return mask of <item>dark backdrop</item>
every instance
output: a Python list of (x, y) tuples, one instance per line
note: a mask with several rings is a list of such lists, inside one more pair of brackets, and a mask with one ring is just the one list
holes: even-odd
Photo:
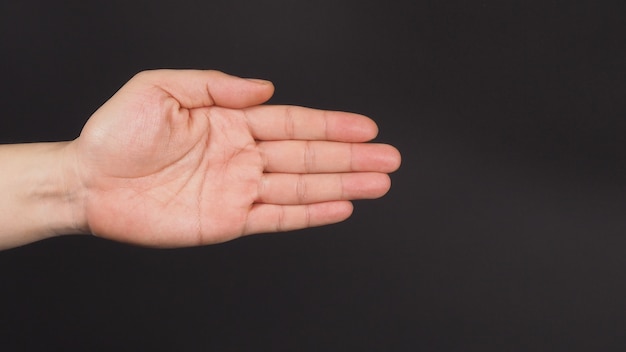
[(175, 250), (144, 249), (87, 237), (65, 237), (0, 252), (0, 350), (120, 350), (231, 351), (254, 350), (297, 351), (521, 351), (624, 350), (626, 346), (626, 118), (626, 73), (624, 9), (584, 1), (383, 1), (329, 0), (310, 2), (278, 1), (109, 1), (96, 5), (81, 1), (3, 1), (0, 5), (1, 143), (75, 139), (87, 117), (137, 71), (150, 68), (215, 68), (239, 75), (272, 79), (278, 89), (272, 102), (360, 112), (374, 118), (382, 129), (378, 140), (396, 145), (403, 154), (403, 167), (393, 175), (393, 190), (380, 201), (357, 202), (355, 216), (340, 225), (295, 232), (249, 237), (221, 245)]

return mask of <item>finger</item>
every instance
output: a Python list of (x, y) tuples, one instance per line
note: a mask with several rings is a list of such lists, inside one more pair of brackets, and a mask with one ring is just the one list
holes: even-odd
[(215, 105), (230, 108), (244, 108), (260, 104), (268, 100), (274, 92), (274, 88), (271, 82), (260, 80), (246, 79), (211, 70), (153, 70), (140, 73), (132, 80), (140, 84), (147, 84), (155, 86), (163, 90), (180, 102), (181, 106), (188, 109)]
[(352, 214), (353, 208), (352, 204), (347, 201), (336, 201), (338, 202), (319, 203), (307, 205), (289, 205), (285, 206), (269, 204), (255, 204), (249, 212), (243, 232), (244, 235), (259, 233), (278, 232), (287, 231), (331, 224), (345, 220)]
[(259, 142), (258, 146), (264, 160), (265, 172), (298, 173), (326, 173), (349, 172), (381, 172), (386, 173), (395, 171), (400, 166), (400, 154), (394, 147), (385, 144), (365, 143), (348, 143), (313, 141), (274, 141), (270, 142)]
[(271, 173), (264, 175), (261, 181), (257, 203), (264, 203), (286, 205), (309, 204), (340, 200), (371, 199), (378, 198), (386, 194), (390, 187), (390, 179), (388, 175), (383, 173), (356, 173), (334, 174), (289, 174)]
[(256, 140), (285, 140), (289, 139), (306, 140), (328, 140), (346, 142), (366, 142), (376, 137), (378, 129), (374, 121), (367, 117), (353, 113), (319, 110), (293, 106), (260, 106), (247, 109), (246, 113), (251, 132)]

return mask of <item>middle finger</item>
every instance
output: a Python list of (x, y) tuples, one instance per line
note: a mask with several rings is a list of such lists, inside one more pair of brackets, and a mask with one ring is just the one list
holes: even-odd
[(397, 150), (389, 145), (372, 143), (350, 143), (319, 141), (272, 141), (270, 142), (259, 142), (258, 147), (261, 152), (264, 162), (264, 171), (269, 172), (294, 173), (326, 173), (349, 172), (381, 172), (386, 173), (394, 171), (397, 167)]

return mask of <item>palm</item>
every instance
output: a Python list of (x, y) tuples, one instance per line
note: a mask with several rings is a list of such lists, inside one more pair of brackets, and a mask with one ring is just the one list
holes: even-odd
[[(298, 170), (298, 160), (285, 160), (298, 144), (286, 145), (284, 140), (263, 142), (263, 135), (272, 134), (273, 126), (264, 126), (255, 116), (279, 115), (289, 109), (282, 107), (255, 107), (271, 96), (271, 89), (248, 82), (246, 95), (233, 97), (232, 91), (221, 92), (216, 89), (200, 99), (188, 100), (184, 94), (192, 95), (198, 92), (172, 92), (172, 88), (139, 81), (127, 85), (92, 117), (78, 140), (82, 177), (89, 192), (86, 206), (88, 227), (96, 234), (123, 241), (163, 246), (182, 246), (221, 242), (249, 233), (285, 230), (339, 221), (349, 215), (350, 210), (345, 202), (350, 196), (343, 190), (332, 198), (306, 201), (302, 188), (309, 183), (299, 176), (304, 171), (324, 173), (329, 170)], [(268, 189), (267, 184), (277, 186), (279, 174), (285, 187), (294, 189), (295, 195), (284, 194), (279, 190)], [(376, 188), (357, 197), (379, 196), (382, 190)]]
[[(126, 234), (161, 237), (175, 235), (177, 241), (188, 243), (202, 243), (226, 240), (242, 233), (245, 217), (256, 197), (255, 192), (262, 173), (262, 162), (254, 141), (237, 111), (215, 108), (209, 108), (205, 110), (160, 111), (158, 118), (164, 121), (178, 120), (178, 116), (167, 116), (171, 114), (190, 114), (196, 122), (189, 126), (163, 126), (155, 131), (144, 131), (143, 153), (120, 153), (136, 148), (134, 136), (144, 127), (137, 119), (123, 128), (116, 150), (102, 150), (110, 155), (106, 164), (99, 163), (86, 168), (92, 170), (95, 192), (91, 199), (89, 218), (94, 220), (89, 224), (95, 233), (111, 233), (121, 236)], [(125, 156), (116, 160), (116, 154)], [(165, 239), (155, 238), (158, 243)]]

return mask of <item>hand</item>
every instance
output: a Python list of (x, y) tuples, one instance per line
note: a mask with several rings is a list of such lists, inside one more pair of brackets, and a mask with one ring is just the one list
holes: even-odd
[(84, 188), (84, 214), (79, 222), (82, 228), (101, 237), (149, 246), (168, 247), (190, 246), (222, 242), (248, 234), (291, 230), (334, 223), (346, 219), (352, 212), (351, 199), (377, 198), (385, 194), (391, 185), (387, 173), (399, 168), (400, 156), (396, 149), (387, 145), (363, 143), (376, 137), (377, 127), (372, 120), (356, 114), (315, 110), (300, 107), (258, 105), (267, 101), (274, 92), (270, 82), (239, 78), (215, 71), (159, 70), (140, 73), (123, 87), (90, 118), (79, 137), (71, 143), (76, 175)]

